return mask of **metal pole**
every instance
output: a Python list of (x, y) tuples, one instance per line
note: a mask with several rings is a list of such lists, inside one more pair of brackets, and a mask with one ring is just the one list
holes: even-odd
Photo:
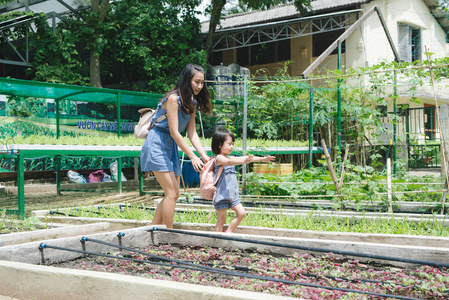
[(397, 74), (395, 70), (394, 72), (394, 94), (393, 109), (394, 114), (393, 131), (394, 129), (393, 136), (393, 174), (396, 175), (397, 171)]
[(122, 175), (122, 159), (120, 156), (117, 160), (117, 172), (118, 190), (119, 194), (122, 194)]
[(18, 193), (18, 214), (19, 218), (23, 220), (25, 217), (25, 207), (24, 184), (25, 186), (24, 179), (24, 170), (25, 172), (24, 163), (24, 156), (19, 153), (17, 157), (16, 164), (17, 162), (17, 177), (18, 183), (17, 181)]
[(312, 152), (313, 142), (313, 103), (314, 89), (310, 89), (309, 108), (309, 144), (308, 167), (309, 169), (312, 168), (312, 158), (313, 150)]
[(409, 118), (410, 110), (408, 107), (405, 111), (406, 117), (406, 136), (407, 154), (407, 163), (409, 167), (410, 155), (410, 126), (409, 124), (410, 120)]
[[(342, 115), (341, 108), (341, 80), (339, 77), (338, 81), (337, 92), (337, 160), (338, 168), (340, 167), (341, 157), (341, 119)], [(341, 42), (339, 42), (338, 45), (338, 53), (337, 66), (338, 70), (341, 70)]]
[(139, 196), (143, 196), (145, 194), (143, 190), (143, 172), (141, 171), (140, 158), (139, 156), (138, 161), (138, 168), (139, 184)]
[[(246, 155), (247, 145), (247, 105), (248, 89), (247, 91), (248, 85), (247, 80), (245, 77), (244, 84), (244, 97), (243, 118), (243, 135), (242, 152), (243, 150), (242, 156)], [(242, 175), (242, 187), (244, 191), (245, 189), (245, 180), (244, 180), (246, 172), (246, 164), (243, 164)]]
[(121, 95), (119, 92), (117, 95), (117, 136), (120, 137), (121, 135), (121, 112), (120, 107)]
[(239, 100), (237, 100), (237, 102), (235, 104), (235, 120), (236, 132), (236, 136), (234, 137), (238, 138), (239, 134), (239, 125), (238, 121), (239, 122), (238, 118), (239, 114), (238, 112), (239, 108)]
[(55, 100), (56, 118), (56, 138), (59, 139), (60, 135), (60, 113), (59, 109), (60, 105), (59, 102), (61, 101), (57, 99)]
[(61, 193), (61, 159), (59, 155), (58, 155), (55, 157), (56, 161), (56, 177), (57, 191), (57, 195), (60, 195)]

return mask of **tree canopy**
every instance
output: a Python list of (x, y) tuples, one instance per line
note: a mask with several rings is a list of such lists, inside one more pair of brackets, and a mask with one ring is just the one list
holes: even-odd
[[(97, 86), (119, 83), (121, 88), (143, 90), (162, 93), (174, 83), (181, 69), (188, 63), (206, 64), (206, 57), (201, 44), (200, 22), (195, 16), (196, 0), (145, 0), (141, 1), (123, 0), (110, 3), (103, 19), (98, 10), (88, 10), (72, 15), (63, 22), (58, 23), (57, 30), (53, 33), (44, 20), (39, 21), (38, 34), (33, 45), (36, 50), (32, 72), (38, 80), (82, 84), (90, 83)], [(99, 65), (97, 69), (92, 72), (92, 62)], [(98, 81), (92, 81), (93, 76), (98, 76)]]

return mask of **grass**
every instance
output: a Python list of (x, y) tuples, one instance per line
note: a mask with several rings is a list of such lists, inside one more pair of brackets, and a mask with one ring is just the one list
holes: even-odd
[[(91, 136), (81, 135), (76, 137), (62, 136), (58, 139), (47, 135), (19, 136), (14, 137), (13, 143), (18, 144), (38, 144), (61, 145), (128, 145), (141, 146), (145, 140), (135, 138), (133, 134), (124, 134), (119, 138), (113, 134), (108, 134), (107, 136), (89, 135)], [(248, 147), (264, 148), (265, 147), (306, 147), (309, 143), (306, 141), (288, 140), (275, 140), (253, 139), (248, 139), (247, 142)], [(204, 140), (200, 139), (203, 146), (211, 146), (211, 139), (209, 138)], [(5, 144), (7, 141), (10, 145), (13, 140), (5, 138), (0, 138), (0, 143)], [(241, 139), (237, 139), (235, 144), (237, 147), (241, 147), (243, 142)], [(186, 138), (186, 142), (191, 146), (190, 140)]]
[[(431, 215), (423, 216), (421, 222), (412, 222), (406, 219), (396, 217), (392, 216), (389, 220), (378, 217), (373, 220), (366, 218), (357, 219), (352, 217), (347, 217), (343, 218), (330, 216), (323, 220), (317, 215), (312, 212), (305, 216), (284, 216), (279, 209), (275, 214), (265, 212), (264, 208), (260, 208), (253, 212), (247, 213), (247, 217), (242, 221), (241, 225), (259, 227), (323, 231), (364, 233), (383, 234), (399, 234), (408, 235), (449, 237), (449, 227), (444, 226), (444, 223)], [(151, 220), (155, 210), (144, 206), (128, 206), (130, 207), (120, 209), (103, 207), (99, 209), (71, 209), (66, 213), (74, 216), (85, 217), (122, 219)], [(214, 211), (208, 221), (209, 211), (201, 210), (192, 210), (190, 211), (176, 211), (174, 217), (174, 222), (195, 223), (204, 223), (215, 224), (216, 220), (216, 215)], [(233, 217), (233, 213), (229, 212), (227, 220), (229, 222)]]
[(29, 231), (33, 231), (41, 229), (48, 229), (48, 224), (41, 221), (36, 217), (29, 217), (22, 220), (18, 220), (15, 216), (7, 215), (3, 209), (0, 213), (0, 232), (1, 234), (17, 232)]

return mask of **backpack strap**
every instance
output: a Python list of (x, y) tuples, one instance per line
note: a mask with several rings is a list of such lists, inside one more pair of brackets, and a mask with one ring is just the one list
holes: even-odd
[(217, 183), (218, 181), (219, 180), (224, 168), (224, 165), (220, 166), (220, 167), (217, 173), (217, 177), (214, 183), (214, 187)]
[(163, 115), (158, 118), (149, 126), (149, 130), (151, 130), (154, 126), (157, 123), (167, 118), (167, 114), (165, 114)]

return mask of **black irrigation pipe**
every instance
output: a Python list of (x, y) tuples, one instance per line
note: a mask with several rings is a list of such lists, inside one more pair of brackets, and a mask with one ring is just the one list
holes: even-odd
[[(152, 254), (132, 248), (126, 247), (119, 245), (85, 237), (84, 236), (81, 240), (85, 242), (89, 241), (92, 242), (101, 244), (126, 250), (137, 253), (157, 259), (160, 259), (160, 261), (175, 262), (175, 263), (188, 265), (196, 267), (203, 267), (207, 269), (218, 270), (223, 270), (204, 265), (199, 265), (192, 262), (181, 261), (181, 260), (167, 258)], [(329, 276), (323, 275), (318, 275), (306, 273), (302, 273), (303, 276), (308, 277), (312, 277), (317, 278), (322, 277), (336, 281), (341, 280), (348, 282), (354, 282), (352, 283), (363, 282), (372, 283), (386, 285), (391, 285), (392, 283), (385, 282), (372, 280), (362, 279), (350, 279), (342, 277)], [(396, 286), (406, 287), (404, 285), (400, 284), (393, 284)], [(232, 266), (236, 269), (240, 268), (243, 269), (242, 267), (236, 266)]]
[[(44, 243), (39, 244), (39, 249), (43, 254), (43, 249), (47, 248), (51, 249), (74, 252), (78, 253), (118, 259), (131, 261), (135, 262), (152, 264), (172, 268), (180, 268), (197, 271), (206, 271), (206, 272), (222, 274), (232, 276), (249, 278), (282, 283), (287, 284), (291, 284), (316, 288), (340, 291), (351, 293), (356, 293), (387, 298), (391, 298), (409, 300), (423, 300), (420, 298), (416, 298), (386, 294), (368, 292), (357, 290), (324, 286), (314, 284), (304, 283), (293, 281), (261, 276), (259, 275), (245, 273), (212, 268), (209, 269), (179, 265), (168, 264), (151, 261), (111, 255), (79, 250), (55, 246), (48, 245)], [(144, 254), (148, 255), (149, 253)]]
[(265, 241), (245, 239), (212, 234), (207, 234), (164, 228), (154, 227), (148, 231), (162, 231), (174, 233), (190, 235), (234, 241), (250, 243), (264, 245), (280, 247), (320, 252), (331, 253), (350, 256), (362, 257), (385, 260), (390, 261), (395, 261), (415, 264), (449, 268), (449, 263), (444, 263), (425, 261), (408, 259), (402, 258), (368, 254), (345, 251), (335, 250), (294, 245), (285, 244)]
[(55, 211), (53, 211), (51, 209), (50, 214), (62, 215), (72, 217), (77, 217), (77, 216), (61, 212)]
[[(400, 284), (396, 283), (379, 281), (366, 279), (361, 279), (357, 278), (351, 279), (348, 278), (335, 276), (319, 275), (308, 273), (301, 273), (297, 275), (301, 275), (305, 277), (320, 278), (324, 278), (333, 280), (338, 282), (339, 280), (352, 283), (360, 283), (360, 282), (377, 284), (384, 285), (392, 285), (401, 287), (405, 288), (406, 287), (404, 284)], [(237, 270), (249, 272), (250, 268), (237, 266), (234, 265), (233, 268)], [(419, 288), (415, 286), (412, 286), (413, 291)], [(210, 265), (212, 264), (207, 264)]]
[(87, 237), (83, 237), (81, 240), (82, 242), (86, 242), (88, 241), (105, 245), (137, 253), (157, 259), (161, 259), (159, 260), (164, 261), (175, 263), (188, 265), (193, 267), (200, 268), (215, 270), (216, 268), (196, 264), (182, 261), (180, 260), (168, 258), (163, 257), (146, 252), (131, 248), (119, 245), (106, 242), (100, 240), (92, 239)]

